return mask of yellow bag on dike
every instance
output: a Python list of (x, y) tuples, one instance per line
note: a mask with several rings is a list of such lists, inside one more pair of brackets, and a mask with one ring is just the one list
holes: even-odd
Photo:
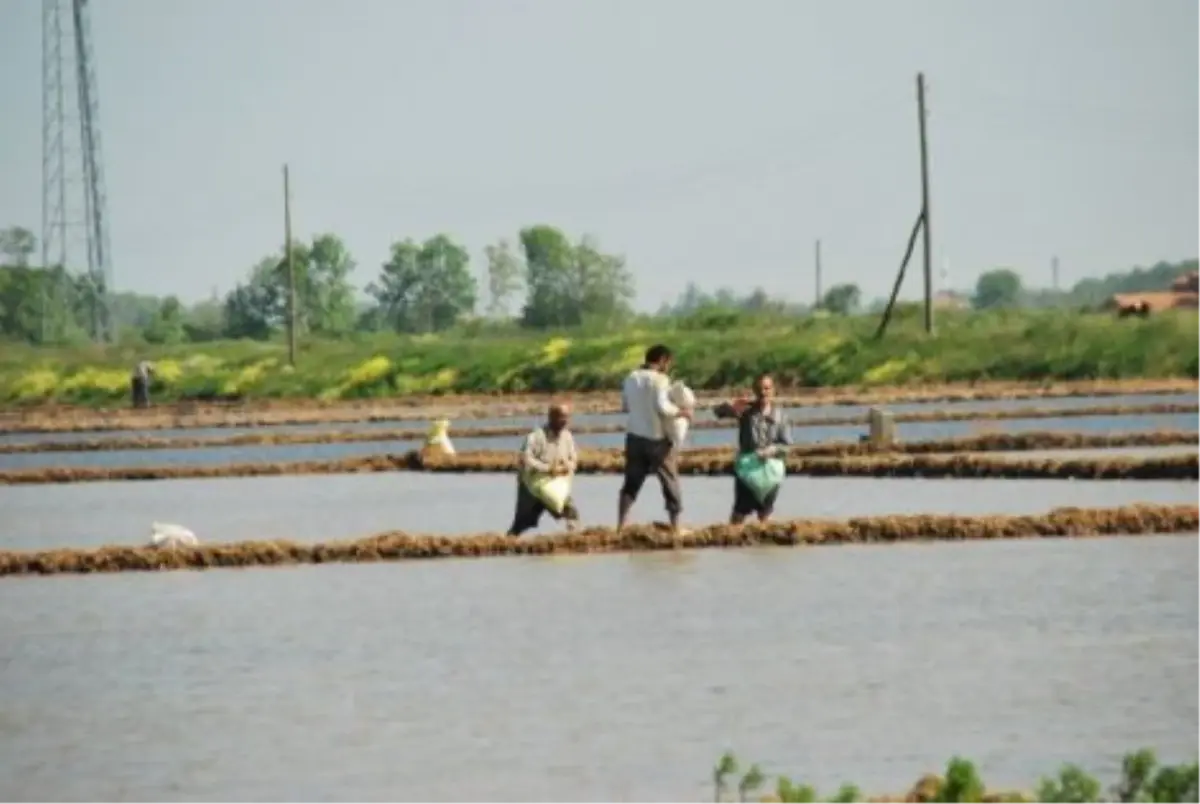
[(449, 420), (442, 418), (434, 421), (429, 429), (424, 446), (425, 450), (439, 451), (446, 455), (455, 455), (456, 453), (448, 434), (450, 424)]

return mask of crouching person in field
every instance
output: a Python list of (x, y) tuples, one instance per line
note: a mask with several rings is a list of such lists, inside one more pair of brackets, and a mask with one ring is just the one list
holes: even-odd
[(774, 405), (774, 383), (770, 373), (762, 373), (755, 379), (753, 400), (740, 399), (716, 406), (713, 411), (716, 417), (736, 419), (738, 424), (738, 450), (734, 464), (734, 501), (729, 523), (739, 525), (753, 512), (760, 522), (766, 522), (772, 514), (782, 481), (786, 473), (786, 452), (791, 443), (790, 426), (785, 413)]
[(543, 513), (548, 512), (555, 520), (565, 520), (568, 528), (573, 531), (578, 525), (579, 515), (570, 495), (571, 485), (577, 466), (577, 454), (572, 435), (569, 431), (570, 407), (564, 403), (552, 405), (549, 409), (546, 424), (533, 430), (526, 437), (521, 450), (518, 474), (516, 511), (508, 535), (515, 537), (537, 526)]

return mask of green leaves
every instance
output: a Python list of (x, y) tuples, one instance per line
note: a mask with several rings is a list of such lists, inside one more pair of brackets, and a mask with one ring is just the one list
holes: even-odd
[(390, 259), (383, 265), (380, 280), (367, 286), (367, 292), (377, 301), (383, 318), (392, 329), (399, 332), (432, 332), (450, 328), (475, 308), (478, 284), (469, 269), (469, 253), (447, 235), (437, 235), (419, 245), (410, 239), (393, 244)]

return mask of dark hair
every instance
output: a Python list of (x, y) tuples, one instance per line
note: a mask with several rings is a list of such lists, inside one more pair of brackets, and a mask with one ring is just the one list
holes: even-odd
[(768, 371), (761, 371), (755, 376), (754, 381), (754, 385), (758, 385), (762, 380), (767, 379), (773, 379), (772, 373)]
[(650, 365), (672, 358), (672, 352), (670, 348), (663, 344), (657, 344), (650, 347), (645, 354), (645, 364)]

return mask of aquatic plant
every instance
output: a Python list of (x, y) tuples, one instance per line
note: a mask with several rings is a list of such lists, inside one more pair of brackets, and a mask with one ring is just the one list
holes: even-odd
[[(1101, 783), (1075, 764), (1064, 764), (1055, 776), (1040, 779), (1033, 796), (1019, 791), (988, 791), (974, 763), (962, 757), (954, 757), (948, 762), (944, 775), (926, 773), (902, 796), (884, 796), (865, 798), (857, 786), (845, 784), (830, 798), (821, 797), (813, 785), (795, 783), (789, 776), (777, 776), (774, 792), (760, 797), (763, 802), (848, 802), (871, 801), (938, 802), (1103, 802)], [(1197, 802), (1200, 763), (1159, 766), (1153, 750), (1142, 749), (1124, 756), (1121, 779), (1111, 788), (1112, 802)], [(715, 801), (727, 801), (729, 794), (729, 778), (738, 775), (739, 759), (728, 750), (714, 767)], [(758, 765), (753, 765), (746, 775), (738, 786), (738, 801), (745, 801), (747, 793), (757, 790), (767, 782)]]

